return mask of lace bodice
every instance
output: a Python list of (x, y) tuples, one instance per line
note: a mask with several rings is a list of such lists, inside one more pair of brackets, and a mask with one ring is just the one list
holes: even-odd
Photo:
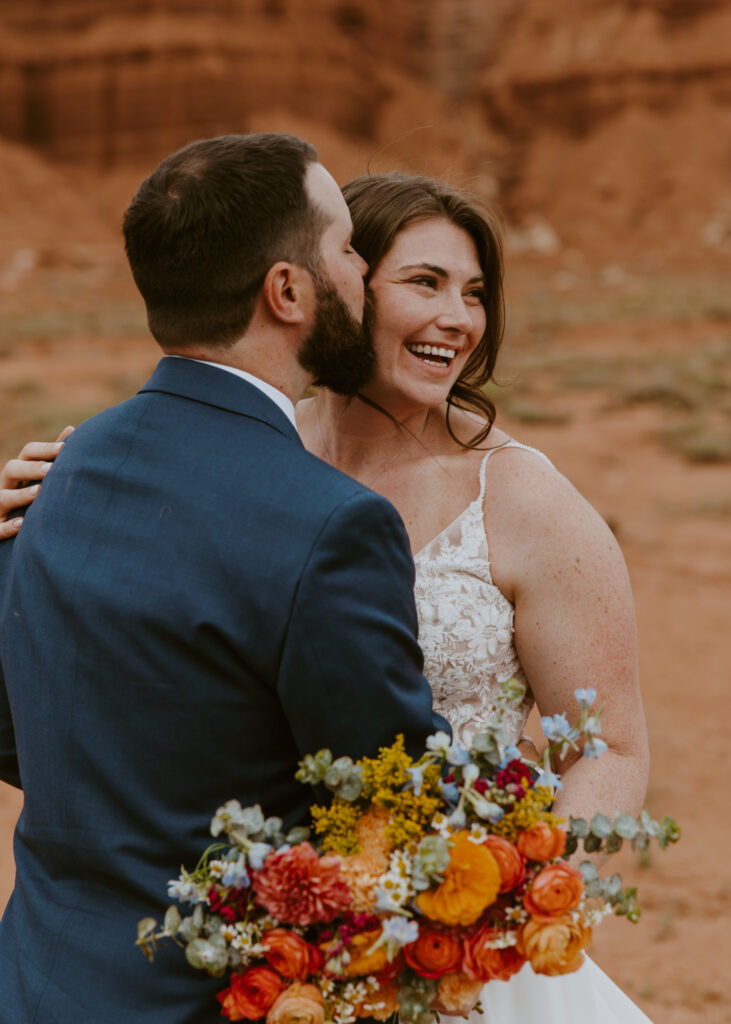
[[(527, 450), (548, 461), (542, 453), (512, 440), (499, 448), (490, 450), (483, 459), (479, 473), (479, 494), (459, 516), (415, 555), (416, 576), (415, 592), (419, 623), (419, 640), (425, 656), (424, 673), (432, 686), (435, 709), (451, 723), (455, 739), (466, 743), (495, 716), (494, 691), (500, 683), (512, 677), (526, 683), (514, 644), (514, 607), (492, 581), (483, 513), (487, 461), (494, 453), (506, 447), (516, 447)], [(529, 690), (521, 705), (504, 720), (512, 741), (517, 743), (533, 703), (533, 698)]]

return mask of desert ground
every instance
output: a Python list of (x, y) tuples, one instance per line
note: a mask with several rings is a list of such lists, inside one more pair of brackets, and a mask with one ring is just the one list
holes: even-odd
[[(729, 834), (724, 790), (731, 774), (728, 740), (727, 695), (731, 649), (728, 615), (731, 596), (731, 489), (729, 419), (731, 396), (731, 304), (723, 285), (722, 267), (709, 265), (691, 271), (577, 264), (571, 256), (545, 259), (508, 256), (508, 331), (495, 395), (501, 424), (518, 438), (543, 450), (606, 518), (623, 548), (634, 588), (639, 629), (643, 691), (652, 753), (652, 769), (646, 804), (653, 816), (673, 813), (683, 829), (678, 846), (642, 858), (624, 849), (612, 863), (638, 890), (643, 913), (637, 925), (611, 918), (596, 931), (592, 955), (658, 1024), (727, 1024), (731, 1019), (726, 935), (731, 904), (731, 868), (725, 855)], [(28, 262), (4, 278), (5, 317), (0, 332), (1, 459), (14, 455), (25, 440), (54, 437), (58, 431), (133, 393), (153, 368), (158, 354), (145, 329), (143, 311), (117, 252), (111, 246)], [(0, 790), (0, 906), (13, 886), (12, 830), (23, 801), (19, 793), (4, 786)]]

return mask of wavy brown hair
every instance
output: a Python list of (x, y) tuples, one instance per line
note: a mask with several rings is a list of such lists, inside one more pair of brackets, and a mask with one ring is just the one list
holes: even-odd
[[(494, 372), (504, 329), (503, 265), (500, 235), (494, 218), (473, 199), (442, 182), (421, 176), (408, 176), (394, 172), (364, 175), (348, 182), (342, 190), (349, 207), (354, 227), (352, 246), (369, 265), (366, 284), (402, 230), (414, 222), (444, 217), (467, 232), (475, 244), (481, 269), (485, 279), (485, 295), (483, 302), (486, 314), (485, 332), (448, 395), (446, 423), (450, 436), (463, 447), (476, 448), (487, 438), (495, 419), (495, 405), (484, 391)], [(452, 408), (474, 411), (485, 417), (486, 425), (466, 442), (455, 435), (449, 418)]]

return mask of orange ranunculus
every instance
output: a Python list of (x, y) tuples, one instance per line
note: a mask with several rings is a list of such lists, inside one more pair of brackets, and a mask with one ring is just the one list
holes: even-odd
[(322, 994), (317, 986), (295, 982), (280, 995), (267, 1014), (266, 1019), (266, 1024), (323, 1024), (324, 1018), (324, 1002)]
[(543, 922), (554, 920), (578, 906), (583, 893), (583, 877), (579, 871), (564, 863), (546, 865), (536, 876), (523, 898), (524, 907), (533, 918)]
[(372, 953), (368, 952), (381, 936), (381, 929), (379, 928), (358, 933), (352, 939), (347, 948), (350, 957), (350, 961), (343, 971), (344, 975), (348, 977), (377, 974), (386, 968), (388, 961), (386, 946), (381, 946)]
[(324, 959), (320, 951), (294, 933), (285, 929), (275, 928), (265, 933), (262, 942), (264, 949), (264, 956), (270, 965), (284, 978), (301, 981), (305, 981), (308, 975), (317, 973)]
[(422, 977), (434, 979), (457, 970), (461, 960), (462, 952), (459, 940), (451, 934), (433, 929), (422, 928), (416, 941), (404, 947), (403, 951), (407, 963)]
[(454, 843), (450, 852), (450, 861), (445, 873), (444, 882), (436, 889), (420, 893), (416, 902), (423, 914), (427, 917), (449, 926), (464, 926), (474, 923), (486, 908), (495, 901), (501, 884), (500, 872), (495, 857), (484, 845), (473, 842), (466, 831), (460, 831), (454, 837)]
[(500, 894), (512, 889), (523, 881), (525, 877), (525, 862), (516, 846), (507, 840), (497, 835), (490, 835), (484, 844), (496, 859), (501, 877)]
[(532, 919), (519, 928), (517, 945), (518, 951), (529, 960), (534, 971), (539, 974), (554, 975), (570, 973), (579, 969), (584, 961), (583, 951), (589, 944), (592, 930), (573, 920), (572, 915), (567, 914), (555, 920), (544, 922)]
[(467, 1016), (477, 1003), (483, 987), (483, 982), (471, 979), (461, 972), (454, 972), (444, 976), (438, 981), (436, 999), (447, 1014), (458, 1016)]
[(397, 980), (390, 980), (381, 984), (377, 992), (371, 994), (362, 1002), (355, 1007), (355, 1017), (366, 1017), (381, 1021), (386, 1021), (398, 1011), (398, 994), (401, 986)]
[(230, 1020), (235, 1021), (246, 1019), (251, 1020), (258, 1020), (266, 1015), (287, 985), (278, 974), (269, 967), (254, 967), (239, 975), (234, 975), (229, 988), (216, 995), (222, 1006), (222, 1014)]
[(525, 830), (519, 833), (516, 839), (517, 848), (524, 857), (530, 860), (541, 861), (551, 860), (562, 855), (565, 848), (566, 834), (561, 828), (551, 828), (546, 821), (540, 821), (530, 829)]
[(519, 953), (514, 946), (498, 948), (491, 944), (495, 940), (496, 933), (494, 927), (485, 925), (464, 941), (464, 949), (463, 970), (470, 978), (484, 982), (491, 980), (507, 980), (521, 969), (526, 958)]

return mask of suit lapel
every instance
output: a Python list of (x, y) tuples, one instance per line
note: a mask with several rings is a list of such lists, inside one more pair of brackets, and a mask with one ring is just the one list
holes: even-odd
[(151, 378), (139, 393), (158, 392), (172, 394), (264, 422), (280, 433), (301, 444), (298, 433), (285, 413), (268, 397), (256, 387), (244, 379), (219, 368), (197, 360), (164, 357), (158, 364)]

